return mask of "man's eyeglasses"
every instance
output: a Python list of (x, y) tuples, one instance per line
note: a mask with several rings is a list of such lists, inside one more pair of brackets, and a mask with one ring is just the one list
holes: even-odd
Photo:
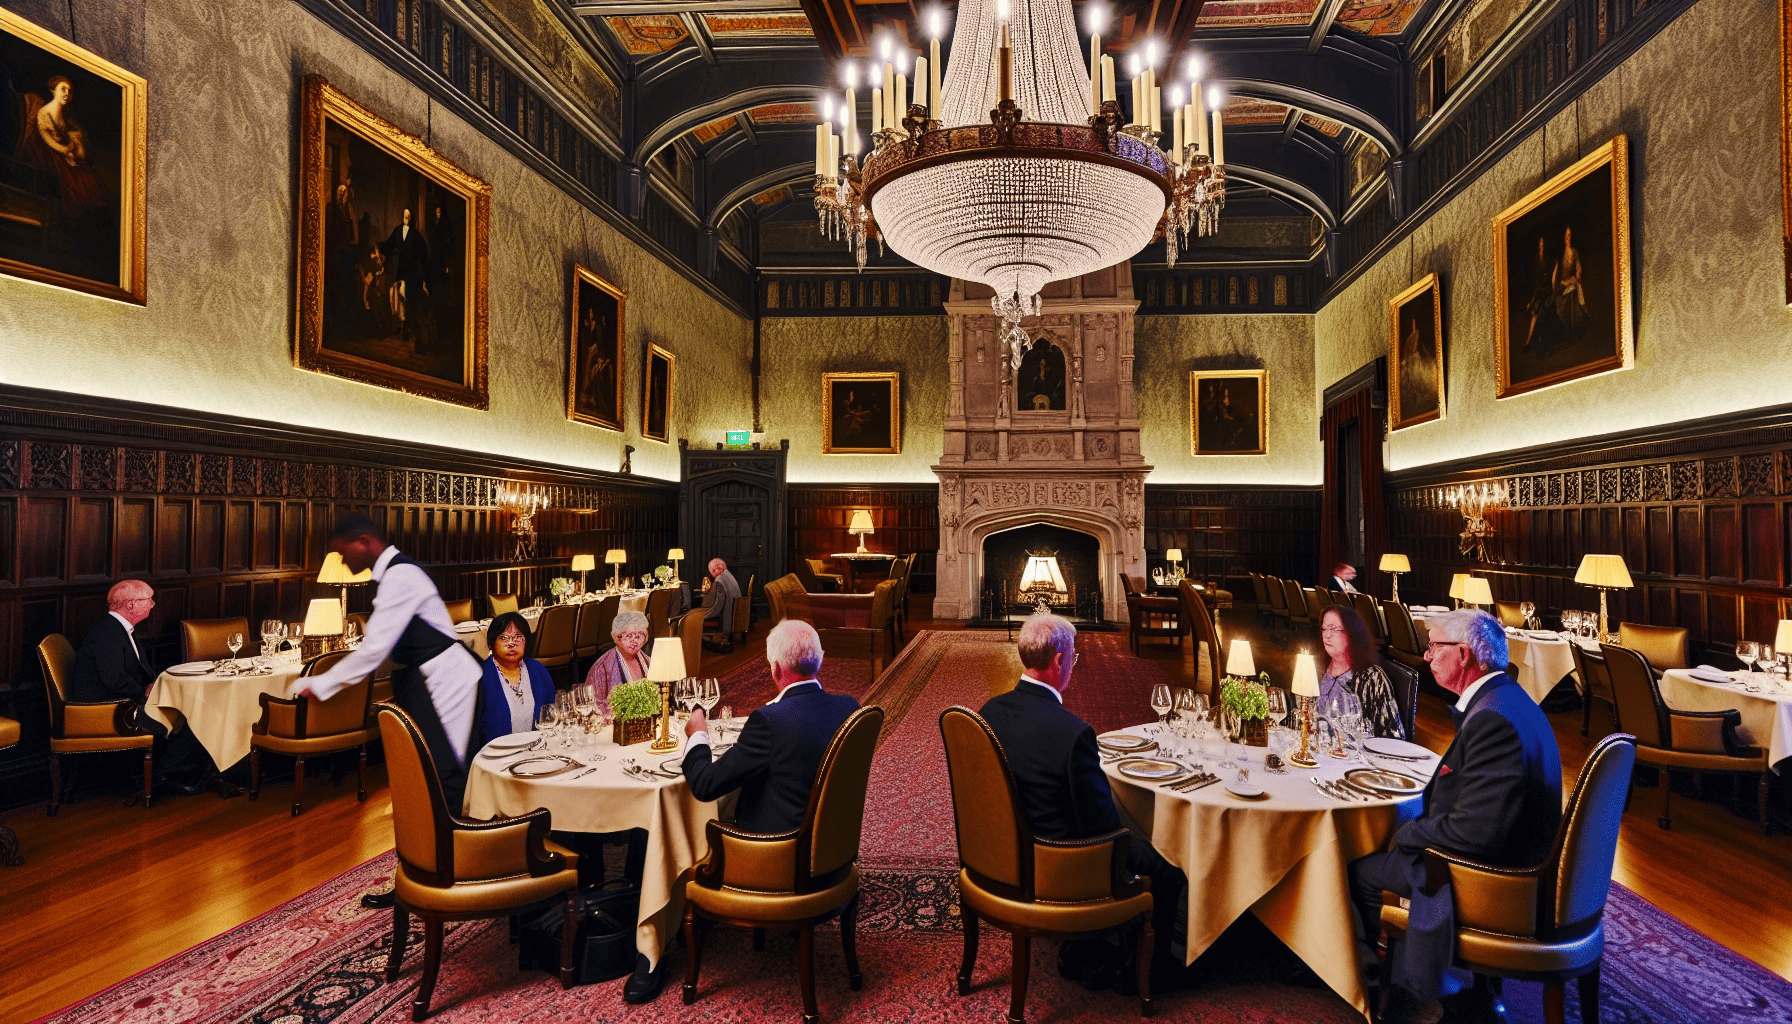
[(1440, 640), (1433, 640), (1428, 643), (1427, 651), (1435, 650), (1440, 647), (1455, 646), (1468, 646), (1467, 642)]

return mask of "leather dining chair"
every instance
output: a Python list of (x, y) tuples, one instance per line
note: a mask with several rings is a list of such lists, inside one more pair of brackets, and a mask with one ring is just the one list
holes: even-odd
[(1619, 727), (1635, 736), (1638, 762), (1656, 768), (1663, 807), (1657, 824), (1664, 830), (1671, 829), (1671, 770), (1678, 769), (1702, 774), (1714, 772), (1757, 775), (1757, 807), (1764, 836), (1770, 832), (1768, 775), (1770, 770), (1767, 749), (1741, 744), (1734, 733), (1741, 720), (1739, 710), (1685, 711), (1670, 708), (1661, 696), (1657, 677), (1644, 654), (1628, 647), (1601, 644), (1610, 679)]
[(685, 886), (684, 938), (689, 953), (682, 997), (687, 1006), (696, 1000), (705, 935), (717, 923), (743, 928), (795, 930), (798, 935), (798, 974), (805, 1024), (820, 1021), (814, 986), (813, 927), (838, 915), (849, 986), (856, 992), (863, 984), (856, 954), (856, 919), (859, 902), (857, 861), (870, 768), (885, 714), (878, 705), (861, 706), (837, 729), (819, 765), (801, 825), (791, 832), (774, 834), (752, 833), (714, 819), (706, 823), (708, 855)]
[[(19, 866), (23, 861), (16, 832), (10, 827), (0, 823), (0, 862), (8, 866)], [(4, 750), (18, 744), (21, 734), (21, 725), (18, 721), (0, 716), (0, 750)]]
[(1665, 627), (1620, 621), (1618, 629), (1620, 645), (1643, 654), (1657, 675), (1669, 669), (1688, 669), (1689, 630), (1678, 627)]
[(1265, 576), (1261, 578), (1267, 594), (1269, 621), (1272, 626), (1277, 623), (1288, 624), (1290, 614), (1284, 581), (1277, 577)]
[(1420, 678), (1419, 671), (1397, 661), (1383, 660), (1380, 665), (1388, 677), (1400, 716), (1405, 740), (1416, 742), (1415, 731), (1416, 702)]
[(673, 634), (679, 638), (683, 655), (686, 676), (701, 676), (702, 640), (703, 628), (705, 620), (702, 607), (696, 607), (673, 620)]
[(1254, 595), (1256, 617), (1260, 625), (1270, 624), (1272, 612), (1272, 606), (1269, 596), (1269, 590), (1265, 577), (1255, 572), (1250, 572), (1246, 574), (1251, 581)]
[(1582, 737), (1590, 736), (1592, 707), (1595, 700), (1604, 703), (1611, 712), (1616, 728), (1617, 708), (1606, 661), (1599, 653), (1586, 650), (1578, 643), (1570, 641), (1570, 651), (1574, 661), (1583, 708)]
[(1409, 610), (1402, 604), (1392, 601), (1382, 601), (1382, 608), (1388, 631), (1388, 644), (1386, 652), (1389, 659), (1399, 663), (1423, 675), (1427, 669), (1423, 651), (1418, 646), (1416, 628)]
[(462, 622), (475, 620), (476, 616), (473, 599), (466, 598), (444, 602), (452, 623), (457, 624)]
[(1496, 601), (1494, 605), (1494, 614), (1502, 626), (1510, 628), (1523, 628), (1527, 625), (1525, 618), (1521, 611), (1519, 602)]
[(1076, 840), (1045, 840), (1032, 835), (1022, 815), (1007, 757), (997, 737), (979, 714), (957, 705), (941, 713), (940, 725), (947, 761), (961, 868), (956, 879), (961, 899), (965, 946), (956, 988), (960, 997), (969, 994), (982, 921), (1008, 932), (1012, 939), (1010, 1024), (1023, 1024), (1034, 935), (1073, 935), (1106, 930), (1135, 920), (1142, 924), (1136, 953), (1141, 1017), (1151, 1014), (1149, 974), (1153, 898), (1148, 879), (1130, 875), (1124, 865), (1131, 834), (1123, 827), (1105, 835)]
[(579, 610), (575, 631), (574, 658), (573, 662), (575, 680), (583, 680), (579, 670), (586, 659), (594, 659), (614, 644), (610, 634), (620, 603), (620, 595), (609, 595), (597, 601), (589, 601), (577, 606)]
[(1174, 638), (1180, 648), (1183, 635), (1187, 632), (1178, 598), (1130, 592), (1125, 596), (1128, 612), (1128, 641), (1134, 655), (1140, 654), (1139, 640), (1147, 638)]
[(1216, 625), (1200, 592), (1196, 591), (1191, 582), (1185, 579), (1178, 584), (1178, 597), (1183, 617), (1187, 620), (1194, 645), (1192, 649), (1195, 662), (1193, 675), (1197, 690), (1200, 682), (1199, 663), (1202, 650), (1207, 652), (1210, 668), (1210, 694), (1217, 700), (1219, 678), (1224, 666)]
[(555, 670), (568, 668), (574, 662), (577, 619), (581, 605), (557, 604), (544, 609), (537, 622), (535, 633), (533, 658), (554, 674)]
[(1297, 581), (1282, 579), (1290, 626), (1314, 625), (1316, 621), (1309, 613), (1306, 591)]
[[(379, 739), (378, 727), (370, 727), (372, 680), (369, 676), (343, 688), (326, 701), (312, 696), (291, 699), (279, 698), (265, 692), (259, 695), (262, 716), (253, 728), (250, 740), (250, 801), (259, 800), (262, 752), (266, 751), (295, 758), (292, 817), (301, 814), (306, 758), (357, 749), (357, 801), (366, 801), (367, 745)], [(346, 657), (349, 651), (336, 651), (309, 660), (300, 673), (301, 680), (324, 672)]]
[(393, 932), (385, 974), (388, 984), (399, 978), (407, 944), (409, 916), (415, 913), (425, 924), (423, 973), (411, 1006), (413, 1022), (427, 1018), (442, 954), (444, 923), (452, 921), (514, 916), (533, 904), (564, 896), (565, 906), (559, 975), (562, 989), (571, 987), (577, 924), (577, 855), (550, 841), (551, 813), (542, 807), (519, 816), (475, 821), (462, 818), (448, 808), (433, 761), (415, 721), (395, 704), (381, 704), (377, 715), (386, 755), (397, 866), (394, 881)]
[(182, 660), (187, 662), (200, 661), (215, 661), (232, 656), (226, 640), (233, 634), (242, 634), (247, 642), (249, 635), (249, 624), (246, 616), (214, 619), (190, 619), (181, 621), (182, 649)]
[(912, 554), (899, 557), (892, 562), (889, 575), (887, 579), (898, 584), (892, 595), (892, 623), (895, 635), (899, 641), (902, 639), (906, 622), (906, 610), (909, 578), (914, 558)]
[(52, 632), (38, 644), (37, 653), (46, 688), (50, 720), (50, 756), (51, 796), (45, 814), (56, 816), (62, 801), (61, 758), (66, 755), (141, 750), (143, 757), (143, 805), (149, 808), (153, 799), (153, 735), (137, 727), (135, 702), (125, 699), (102, 702), (71, 702), (67, 699), (72, 683), (77, 654), (64, 636)]
[(517, 612), (519, 607), (518, 594), (513, 592), (504, 594), (488, 594), (488, 600), (492, 617), (511, 612)]
[(650, 592), (647, 599), (645, 610), (649, 628), (649, 640), (673, 636), (670, 624), (670, 607), (673, 596), (676, 591), (670, 588), (660, 588)]
[(1359, 592), (1348, 595), (1348, 606), (1352, 608), (1364, 622), (1369, 631), (1372, 641), (1379, 647), (1385, 647), (1388, 640), (1388, 629), (1378, 602), (1372, 595)]
[(805, 590), (799, 576), (793, 573), (768, 582), (764, 588), (771, 620), (775, 623), (788, 619), (813, 620), (809, 602), (809, 592)]
[[(745, 644), (753, 629), (753, 601), (757, 575), (750, 573), (748, 581), (740, 597), (735, 600), (729, 616), (730, 620), (727, 631), (740, 644)], [(903, 588), (906, 592), (906, 578)]]
[[(1565, 1024), (1565, 983), (1577, 979), (1583, 1024), (1597, 1024), (1599, 1017), (1599, 981), (1604, 941), (1602, 917), (1608, 897), (1619, 829), (1637, 751), (1633, 736), (1616, 733), (1602, 739), (1587, 760), (1566, 806), (1552, 852), (1543, 863), (1532, 867), (1503, 867), (1486, 865), (1433, 848), (1425, 850), (1426, 891), (1434, 893), (1447, 881), (1452, 887), (1456, 927), (1455, 964), (1470, 971), (1495, 977), (1544, 983), (1543, 1015), (1547, 1024)], [(1402, 942), (1410, 913), (1386, 892), (1380, 920), (1393, 942)]]

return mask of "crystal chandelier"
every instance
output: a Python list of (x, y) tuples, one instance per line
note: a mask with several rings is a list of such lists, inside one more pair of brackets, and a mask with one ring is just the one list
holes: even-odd
[(941, 13), (929, 14), (930, 53), (914, 59), (911, 91), (909, 54), (893, 51), (891, 39), (880, 40), (881, 60), (866, 69), (864, 84), (871, 89), (872, 151), (861, 158), (857, 121), (858, 68), (847, 65), (844, 102), (836, 109), (830, 99), (816, 135), (816, 208), (824, 235), (845, 242), (862, 269), (871, 238), (930, 271), (991, 286), (1011, 358), (1018, 364), (1026, 338), (1019, 321), (1037, 314), (1043, 285), (1105, 268), (1129, 258), (1161, 231), (1171, 267), (1188, 238), (1216, 232), (1225, 192), (1222, 126), (1215, 93), (1210, 132), (1194, 60), (1185, 104), (1180, 85), (1171, 88), (1172, 151), (1160, 150), (1165, 112), (1154, 40), (1132, 57), (1132, 117), (1129, 123), (1116, 97), (1114, 58), (1101, 54), (1099, 13), (1092, 18), (1088, 68), (1083, 66), (1069, 0), (961, 0), (950, 69), (940, 59)]

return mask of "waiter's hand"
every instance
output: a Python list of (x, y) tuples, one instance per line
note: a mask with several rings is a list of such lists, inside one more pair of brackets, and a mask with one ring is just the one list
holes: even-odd
[(312, 692), (307, 688), (300, 687), (292, 691), (289, 698), (295, 700), (313, 698)]
[(702, 708), (697, 708), (692, 711), (684, 731), (687, 737), (699, 731), (706, 731), (706, 718)]

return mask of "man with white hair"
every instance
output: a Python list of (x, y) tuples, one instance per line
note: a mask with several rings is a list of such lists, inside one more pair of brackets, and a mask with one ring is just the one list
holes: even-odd
[(740, 586), (722, 558), (712, 558), (708, 564), (709, 579), (705, 583), (702, 605), (704, 609), (704, 630), (709, 631), (720, 631), (713, 644), (713, 649), (723, 652), (732, 651), (732, 645), (728, 635), (733, 619), (734, 602), (742, 597)]
[[(1510, 662), (1505, 632), (1497, 620), (1483, 611), (1458, 611), (1430, 620), (1430, 642), (1425, 656), (1440, 687), (1459, 695), (1451, 711), (1459, 729), (1424, 791), (1422, 813), (1396, 830), (1389, 848), (1351, 863), (1353, 897), (1362, 919), (1365, 941), (1372, 944), (1378, 932), (1383, 890), (1415, 900), (1412, 918), (1389, 979), (1399, 999), (1427, 1003), (1437, 996), (1442, 972), (1452, 959), (1453, 929), (1447, 916), (1448, 894), (1425, 914), (1417, 904), (1437, 894), (1425, 892), (1424, 851), (1432, 847), (1497, 867), (1530, 867), (1545, 860), (1551, 850), (1561, 816), (1561, 765), (1553, 731), (1538, 704), (1504, 671)], [(1446, 1020), (1483, 1021), (1501, 1019), (1497, 995), (1482, 981), (1471, 990), (1445, 997)]]
[(187, 795), (205, 788), (196, 778), (171, 782), (162, 776), (180, 777), (205, 771), (209, 757), (188, 729), (172, 733), (144, 710), (147, 692), (156, 677), (135, 638), (134, 629), (154, 611), (154, 590), (143, 580), (127, 579), (112, 585), (107, 596), (108, 613), (87, 630), (78, 649), (68, 700), (90, 704), (124, 699), (133, 702), (134, 725), (155, 737), (157, 781)]

